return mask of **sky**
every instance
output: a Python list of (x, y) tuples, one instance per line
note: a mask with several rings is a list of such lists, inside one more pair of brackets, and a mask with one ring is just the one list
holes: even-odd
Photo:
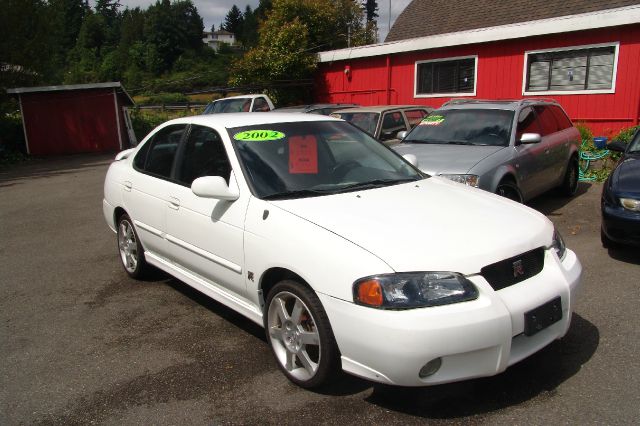
[[(210, 30), (212, 23), (218, 29), (224, 18), (234, 4), (242, 11), (249, 5), (254, 9), (258, 6), (259, 0), (192, 0), (198, 10), (204, 21), (205, 30)], [(397, 17), (412, 0), (378, 0), (378, 16), (379, 40), (383, 42), (389, 30), (389, 11), (391, 8), (391, 25)], [(149, 5), (154, 4), (157, 0), (120, 0), (121, 4), (130, 8), (139, 7), (146, 9)]]

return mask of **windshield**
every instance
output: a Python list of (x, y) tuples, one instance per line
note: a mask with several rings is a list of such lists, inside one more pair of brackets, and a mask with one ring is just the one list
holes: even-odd
[(425, 176), (392, 151), (368, 135), (348, 123), (335, 121), (276, 123), (227, 129), (243, 168), (255, 195), (264, 199), (296, 198), (332, 194), (362, 189), (367, 189), (423, 179)]
[(209, 104), (204, 110), (203, 114), (223, 113), (242, 112), (247, 112), (250, 110), (251, 100), (250, 98), (238, 98), (234, 99), (226, 99), (215, 101)]
[(627, 151), (629, 153), (640, 153), (640, 130), (637, 130), (634, 138), (630, 143), (630, 145)]
[(376, 128), (378, 121), (379, 113), (371, 112), (342, 112), (344, 113), (331, 114), (346, 121), (348, 121), (372, 135), (375, 135)]
[(411, 143), (451, 144), (474, 145), (508, 146), (510, 138), (514, 112), (506, 110), (478, 109), (453, 109), (434, 111), (420, 122), (402, 142)]

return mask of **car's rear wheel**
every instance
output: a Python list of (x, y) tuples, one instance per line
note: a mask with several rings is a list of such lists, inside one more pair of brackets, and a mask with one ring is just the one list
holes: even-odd
[(506, 179), (501, 181), (496, 190), (496, 194), (520, 203), (524, 201), (521, 193), (515, 182), (510, 179)]
[(123, 214), (118, 221), (117, 236), (118, 248), (122, 264), (126, 272), (133, 278), (141, 278), (147, 272), (149, 268), (144, 256), (144, 251), (134, 227), (131, 219), (127, 214)]
[(291, 382), (305, 388), (314, 388), (327, 384), (339, 374), (339, 352), (326, 314), (318, 298), (311, 289), (295, 281), (285, 280), (275, 285), (268, 294), (265, 321), (265, 328), (268, 340), (279, 367)]
[(561, 188), (564, 195), (569, 196), (573, 196), (577, 192), (579, 177), (579, 164), (577, 156), (573, 156), (568, 163), (567, 167)]

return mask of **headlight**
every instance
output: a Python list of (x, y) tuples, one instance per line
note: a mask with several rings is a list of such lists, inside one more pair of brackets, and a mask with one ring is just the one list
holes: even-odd
[(556, 253), (559, 259), (562, 260), (564, 257), (566, 253), (566, 246), (563, 239), (560, 234), (557, 230), (554, 230), (554, 233), (552, 246)]
[(478, 187), (478, 182), (479, 178), (477, 175), (463, 174), (443, 174), (439, 175), (450, 180), (470, 186), (474, 187)]
[(402, 309), (435, 306), (443, 305), (473, 300), (478, 297), (478, 290), (470, 281), (460, 274), (452, 272), (409, 272), (403, 273), (386, 274), (363, 278), (355, 282), (353, 286), (353, 294), (355, 303), (368, 306), (385, 309)]
[(635, 211), (640, 211), (640, 200), (638, 200), (630, 198), (620, 198), (620, 202), (622, 206), (623, 207), (628, 210)]

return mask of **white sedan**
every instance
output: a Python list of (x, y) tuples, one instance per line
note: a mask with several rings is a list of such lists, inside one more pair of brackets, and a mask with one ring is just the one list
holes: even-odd
[(119, 154), (106, 175), (103, 206), (107, 224), (117, 235), (120, 258), (127, 273), (136, 279), (145, 273), (151, 265), (165, 271), (265, 327), (270, 346), (281, 370), (293, 383), (310, 388), (325, 384), (342, 370), (373, 381), (404, 386), (424, 386), (494, 375), (567, 334), (582, 268), (575, 254), (566, 247), (550, 221), (538, 212), (498, 196), (437, 177), (426, 176), (394, 152), (344, 121), (317, 115), (246, 113), (189, 117), (170, 121), (153, 130), (137, 147)]

